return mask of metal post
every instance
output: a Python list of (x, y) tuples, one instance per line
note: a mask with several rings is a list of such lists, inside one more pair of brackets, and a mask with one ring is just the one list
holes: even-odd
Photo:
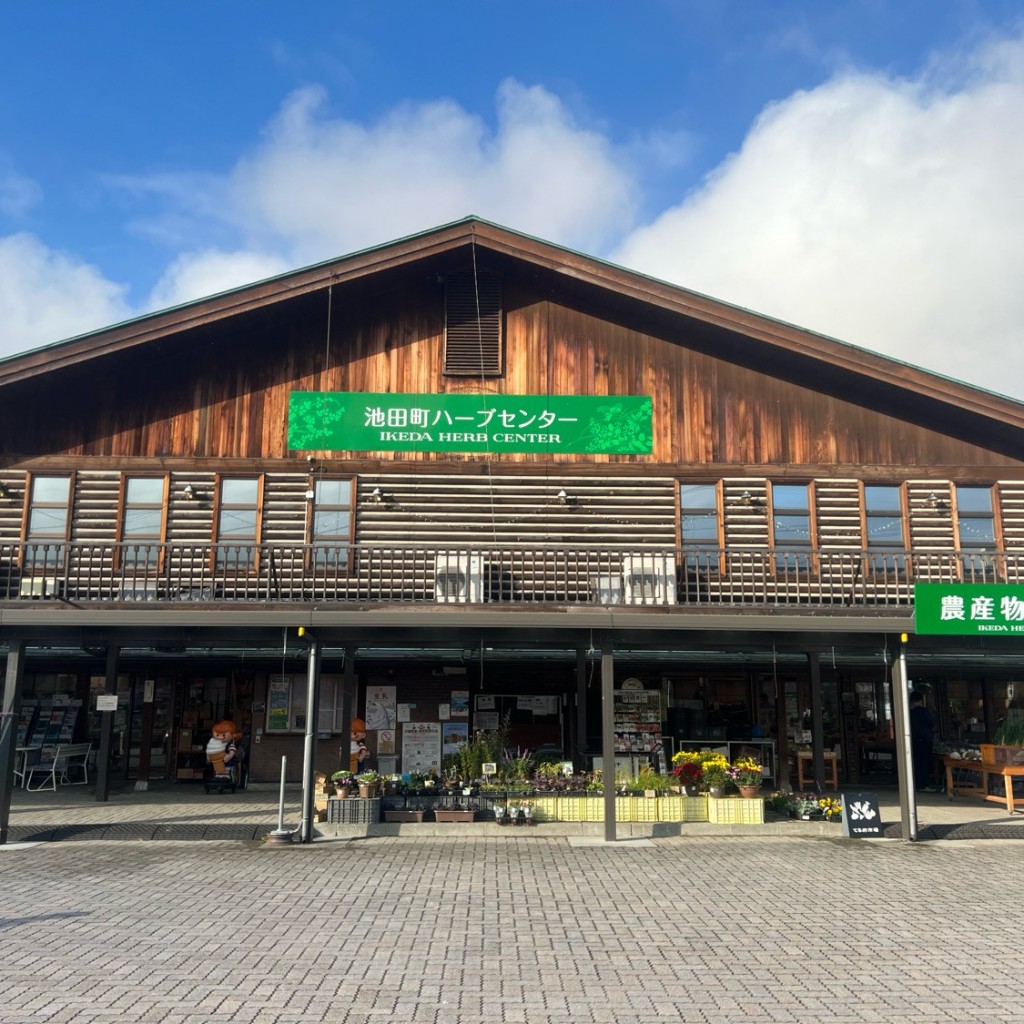
[[(96, 802), (105, 802), (109, 800), (110, 765), (115, 710), (101, 711), (100, 744), (97, 760)], [(115, 646), (107, 646), (107, 652), (104, 695), (117, 695), (117, 679), (119, 660), (119, 648)], [(124, 754), (126, 762), (131, 749), (127, 745)]]
[(909, 841), (917, 841), (918, 829), (909, 711), (906, 651), (907, 634), (902, 634), (899, 658), (893, 666), (892, 678), (893, 702), (897, 734), (896, 746), (901, 815), (902, 836)]
[(614, 658), (611, 646), (603, 644), (601, 660), (602, 702), (602, 769), (605, 827), (605, 841), (616, 842), (615, 763), (614, 720)]
[(319, 712), (320, 650), (317, 638), (306, 632), (309, 643), (308, 661), (306, 715), (302, 790), (302, 811), (300, 829), (300, 841), (307, 844), (312, 842), (312, 823), (314, 800), (315, 747)]
[(292, 844), (293, 833), (284, 829), (285, 799), (286, 773), (287, 760), (286, 756), (282, 756), (279, 795), (278, 827), (274, 832), (270, 833), (267, 839), (267, 846), (271, 847), (288, 845)]
[(3, 699), (0, 709), (0, 846), (8, 841), (10, 813), (13, 795), (17, 736), (17, 726), (20, 715), (24, 674), (24, 641), (11, 639), (8, 643), (8, 654), (4, 678)]
[(339, 768), (344, 771), (350, 769), (351, 761), (351, 722), (355, 712), (355, 645), (346, 645), (344, 653), (342, 692), (341, 725), (342, 731)]

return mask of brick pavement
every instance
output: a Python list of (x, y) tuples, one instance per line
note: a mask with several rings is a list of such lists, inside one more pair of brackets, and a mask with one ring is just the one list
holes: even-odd
[(496, 837), (380, 838), (271, 850), (254, 843), (50, 843), (0, 850), (0, 1018), (6, 1024), (151, 1024), (298, 1024), (400, 1021), (437, 1024), (574, 1024), (583, 1021), (649, 1024), (668, 1021), (764, 1024), (1020, 1021), (1024, 956), (1016, 939), (1024, 887), (1017, 843), (981, 842), (915, 844), (751, 837), (662, 839), (611, 846), (513, 834)]

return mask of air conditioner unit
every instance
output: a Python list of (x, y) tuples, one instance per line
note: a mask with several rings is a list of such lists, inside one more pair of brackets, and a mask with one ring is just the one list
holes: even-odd
[(63, 581), (53, 577), (27, 577), (20, 580), (20, 596), (31, 598), (52, 597), (59, 596), (63, 588)]
[(435, 559), (435, 600), (440, 603), (480, 603), (483, 598), (483, 560), (480, 555), (468, 554), (438, 554)]
[(625, 555), (622, 559), (622, 593), (623, 603), (629, 605), (674, 605), (676, 601), (676, 561), (673, 554), (662, 554), (652, 553)]

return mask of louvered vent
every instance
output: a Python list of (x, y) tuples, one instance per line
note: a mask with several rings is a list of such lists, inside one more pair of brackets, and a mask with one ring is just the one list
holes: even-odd
[(502, 347), (502, 303), (501, 278), (496, 275), (466, 273), (450, 274), (446, 280), (444, 374), (464, 376), (501, 375), (503, 371)]

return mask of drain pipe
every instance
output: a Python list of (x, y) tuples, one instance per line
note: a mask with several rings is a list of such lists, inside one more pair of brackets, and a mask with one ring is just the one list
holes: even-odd
[(279, 802), (278, 825), (277, 829), (269, 834), (267, 840), (266, 846), (278, 846), (291, 845), (295, 832), (284, 829), (286, 769), (287, 759), (285, 755), (281, 757), (281, 770), (279, 796)]

